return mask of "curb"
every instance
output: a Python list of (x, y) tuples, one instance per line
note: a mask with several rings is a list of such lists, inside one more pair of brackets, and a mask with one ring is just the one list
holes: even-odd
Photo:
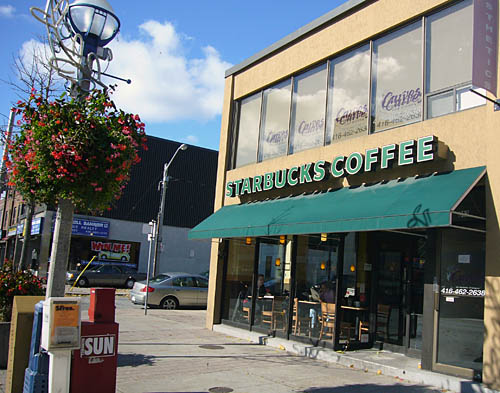
[(267, 336), (254, 332), (232, 327), (225, 325), (219, 324), (213, 326), (213, 331), (245, 340), (283, 350), (295, 355), (340, 364), (346, 367), (359, 369), (368, 372), (372, 372), (378, 375), (382, 374), (411, 382), (435, 387), (444, 390), (463, 393), (500, 393), (496, 390), (490, 389), (479, 383), (464, 379), (421, 369), (406, 369), (385, 365), (386, 364), (356, 358), (347, 354), (335, 352), (333, 350), (310, 346), (297, 342), (284, 339)]
[[(71, 292), (67, 292), (66, 291), (65, 296), (72, 297), (86, 297), (90, 296), (90, 293), (79, 293)], [(127, 297), (130, 295), (127, 293), (115, 293), (115, 297)]]

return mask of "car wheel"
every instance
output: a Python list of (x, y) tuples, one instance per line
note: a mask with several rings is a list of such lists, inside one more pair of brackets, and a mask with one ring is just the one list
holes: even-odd
[(164, 309), (171, 310), (177, 309), (179, 307), (179, 303), (177, 299), (173, 297), (165, 297), (160, 303), (160, 307)]
[(82, 277), (78, 280), (77, 285), (77, 286), (82, 287), (87, 287), (89, 284), (88, 279), (84, 277)]
[(101, 254), (99, 257), (100, 260), (106, 260), (107, 258), (108, 257), (104, 254)]
[(131, 289), (132, 289), (135, 283), (135, 280), (133, 278), (129, 278), (129, 280), (128, 278), (125, 284), (126, 288)]
[(125, 261), (126, 262), (127, 261), (127, 257), (123, 256), (121, 257), (121, 261)]

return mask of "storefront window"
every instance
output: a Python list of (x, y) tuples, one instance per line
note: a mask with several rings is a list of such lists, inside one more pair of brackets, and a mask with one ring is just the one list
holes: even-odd
[(328, 100), (328, 114), (326, 142), (328, 144), (343, 140), (360, 135), (366, 135), (368, 128), (368, 112), (370, 61), (369, 45), (366, 45), (361, 48), (334, 59), (330, 63), (330, 72)]
[(294, 82), (290, 144), (290, 154), (318, 146), (323, 146), (324, 142), (325, 118), (326, 99), (327, 69), (326, 64), (321, 66), (307, 72), (294, 78)]
[(261, 133), (259, 153), (259, 161), (261, 161), (287, 154), (289, 129), (289, 120), (291, 97), (291, 81), (287, 80), (264, 91), (263, 95)]
[(372, 81), (372, 131), (377, 132), (390, 128), (420, 121), (422, 117), (422, 35), (421, 22), (419, 21), (374, 41), (373, 46)]
[(261, 93), (257, 93), (241, 101), (239, 111), (238, 132), (238, 136), (236, 158), (236, 167), (240, 167), (244, 165), (255, 163), (257, 160), (257, 156), (259, 129), (261, 106)]
[(255, 243), (254, 238), (249, 246), (244, 239), (234, 239), (229, 241), (229, 246), (226, 276), (224, 286), (223, 313), (223, 319), (239, 323), (249, 324), (250, 320), (251, 304), (249, 297), (249, 292), (252, 285), (253, 270), (255, 253)]
[(441, 250), (441, 272), (440, 276), (441, 290), (439, 309), (438, 351), (438, 362), (474, 370), (482, 370), (483, 360), (484, 315), (485, 277), (485, 235), (480, 233), (454, 229), (442, 230)]
[(71, 244), (69, 256), (68, 267), (71, 270), (81, 270), (85, 268), (90, 261), (92, 261), (92, 266), (101, 265), (115, 265), (137, 270), (138, 266), (140, 249), (140, 243), (126, 241), (106, 239), (96, 239), (91, 237), (73, 236), (71, 240)]
[(334, 326), (335, 320), (336, 288), (338, 253), (340, 240), (332, 236), (322, 239), (320, 235), (298, 236), (295, 275), (296, 279), (292, 321), (292, 335), (313, 338), (319, 338), (326, 340), (333, 341)]
[(259, 246), (259, 254), (257, 283), (255, 292), (256, 294), (254, 326), (270, 331), (279, 331), (285, 333), (287, 329), (288, 321), (288, 295), (283, 286), (284, 282), (285, 254), (285, 243), (281, 244), (278, 240), (261, 239)]

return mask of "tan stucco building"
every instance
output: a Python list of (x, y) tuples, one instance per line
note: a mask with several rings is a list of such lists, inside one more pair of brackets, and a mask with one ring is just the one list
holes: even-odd
[(486, 0), (447, 1), (441, 0), (351, 0), (227, 71), (222, 122), (215, 213), (191, 232), (192, 238), (212, 238), (207, 328), (221, 323), (337, 349), (357, 349), (381, 347), (421, 358), (422, 368), (482, 381), (495, 389), (500, 388), (500, 176), (500, 114), (484, 96), (494, 100), (497, 89), (498, 1)]

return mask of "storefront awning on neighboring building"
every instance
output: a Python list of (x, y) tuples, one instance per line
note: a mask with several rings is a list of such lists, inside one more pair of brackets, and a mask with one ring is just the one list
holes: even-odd
[(365, 185), (312, 194), (238, 205), (224, 206), (190, 231), (189, 239), (271, 236), (293, 234), (302, 234), (411, 229), (448, 226), (452, 225), (452, 212), (460, 203), (486, 172), (486, 166), (427, 176), (419, 176), (383, 182), (372, 185)]

